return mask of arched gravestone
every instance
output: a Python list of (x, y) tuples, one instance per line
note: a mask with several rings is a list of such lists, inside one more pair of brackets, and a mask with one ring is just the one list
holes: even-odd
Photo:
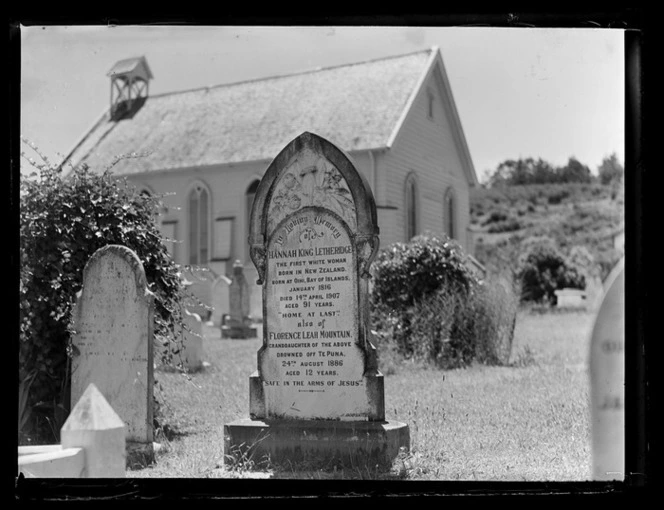
[(134, 251), (122, 245), (108, 245), (96, 250), (84, 268), (82, 288), (78, 295), (73, 314), (73, 327), (72, 344), (74, 348), (71, 375), (71, 402), (77, 402), (90, 384), (94, 384), (105, 397), (126, 425), (128, 461), (132, 463), (134, 458), (152, 459), (153, 453), (153, 347), (154, 296), (148, 289), (143, 265)]
[(599, 480), (623, 480), (625, 476), (625, 416), (624, 412), (625, 384), (625, 357), (624, 353), (625, 329), (625, 296), (624, 259), (622, 259), (607, 278), (606, 290), (596, 317), (591, 337), (590, 364), (592, 436), (593, 478)]
[[(307, 453), (364, 458), (387, 462), (396, 456), (399, 447), (409, 445), (408, 426), (402, 423), (385, 421), (383, 375), (378, 371), (375, 347), (370, 342), (368, 289), (369, 267), (379, 247), (379, 242), (375, 202), (367, 181), (355, 168), (348, 156), (331, 143), (314, 134), (304, 133), (287, 145), (269, 166), (257, 190), (252, 208), (249, 241), (251, 258), (257, 270), (263, 297), (263, 343), (257, 355), (258, 369), (250, 378), (250, 419), (226, 425), (226, 453), (243, 442), (250, 444), (259, 432), (269, 436), (259, 444), (275, 459), (295, 460)], [(358, 434), (368, 438), (363, 447), (357, 447)]]

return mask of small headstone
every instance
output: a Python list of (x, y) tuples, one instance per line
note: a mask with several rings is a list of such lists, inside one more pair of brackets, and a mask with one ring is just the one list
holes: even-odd
[(250, 378), (250, 419), (225, 425), (225, 449), (232, 455), (237, 445), (249, 444), (259, 436), (268, 434), (259, 446), (276, 461), (293, 461), (309, 455), (322, 461), (330, 456), (382, 464), (389, 463), (409, 441), (408, 426), (402, 423), (385, 421), (383, 377), (377, 368), (377, 360), (369, 328), (368, 271), (379, 245), (375, 203), (369, 185), (345, 154), (330, 142), (310, 133), (305, 133), (288, 145), (272, 162), (258, 188), (252, 208), (250, 231), (250, 254), (258, 272), (263, 298), (263, 344), (258, 353), (258, 370)]
[(252, 338), (256, 338), (256, 328), (251, 326), (252, 322), (249, 315), (250, 311), (250, 288), (244, 275), (244, 266), (238, 259), (233, 266), (233, 272), (229, 289), (229, 306), (230, 310), (226, 321), (224, 321), (221, 327), (221, 332), (222, 338), (243, 339)]
[(191, 313), (195, 313), (200, 316), (202, 320), (207, 321), (212, 312), (212, 287), (214, 280), (214, 274), (209, 270), (202, 267), (197, 269), (190, 269), (184, 272), (185, 284), (188, 292), (191, 296), (188, 300), (187, 307)]
[(107, 245), (94, 253), (84, 269), (82, 289), (78, 296), (73, 315), (73, 328), (75, 333), (72, 337), (74, 352), (72, 363), (71, 388), (71, 402), (77, 402), (91, 383), (97, 387), (126, 425), (127, 447), (149, 461), (152, 457), (153, 423), (153, 332), (154, 295), (148, 290), (143, 267), (137, 255), (127, 247), (116, 245)]
[(126, 453), (125, 434), (125, 424), (95, 385), (91, 383), (73, 408), (61, 431), (61, 444), (63, 449), (79, 447), (85, 449), (85, 478), (125, 478)]
[(185, 329), (183, 333), (183, 343), (181, 357), (183, 363), (187, 370), (192, 371), (198, 370), (202, 367), (203, 359), (203, 348), (202, 325), (202, 321), (199, 314), (191, 313), (187, 310), (183, 310), (183, 318), (188, 329)]
[(624, 399), (625, 369), (624, 343), (625, 337), (624, 258), (608, 277), (606, 291), (596, 317), (591, 337), (590, 364), (592, 436), (593, 478), (599, 480), (623, 480), (625, 475), (624, 471), (625, 449), (624, 437), (625, 431)]
[(220, 275), (212, 284), (211, 294), (213, 311), (211, 317), (214, 326), (219, 327), (222, 325), (222, 319), (224, 315), (229, 313), (230, 309), (229, 302), (229, 287), (231, 283), (231, 279), (224, 275)]

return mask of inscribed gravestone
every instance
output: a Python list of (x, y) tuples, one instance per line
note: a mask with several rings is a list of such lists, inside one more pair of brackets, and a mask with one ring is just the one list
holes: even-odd
[(143, 266), (135, 253), (127, 247), (116, 245), (108, 245), (95, 252), (86, 265), (83, 275), (83, 285), (75, 306), (72, 341), (76, 353), (72, 359), (71, 402), (77, 402), (90, 384), (94, 384), (125, 423), (128, 442), (152, 444), (153, 436), (153, 354), (153, 294), (148, 290)]
[(251, 415), (257, 418), (379, 420), (384, 418), (382, 375), (377, 371), (374, 347), (369, 343), (368, 320), (367, 269), (378, 247), (378, 235), (373, 197), (367, 183), (335, 146), (306, 132), (273, 162), (257, 191), (252, 212), (251, 253), (263, 285), (264, 317), (264, 344), (259, 353), (258, 373), (252, 377)]
[(590, 364), (592, 434), (593, 478), (601, 480), (624, 480), (625, 446), (624, 442), (625, 424), (624, 403), (625, 365), (624, 344), (625, 330), (624, 295), (625, 287), (623, 258), (607, 279), (607, 289), (597, 314), (591, 337)]
[(294, 462), (298, 460), (326, 463), (337, 457), (350, 466), (358, 461), (376, 466), (389, 466), (402, 447), (409, 448), (408, 425), (385, 420), (383, 377), (378, 370), (375, 347), (370, 343), (368, 288), (369, 268), (379, 244), (375, 202), (367, 181), (355, 168), (348, 156), (330, 142), (310, 133), (304, 133), (287, 145), (269, 166), (257, 190), (252, 209), (250, 228), (250, 254), (258, 273), (263, 299), (263, 343), (258, 353), (258, 369), (250, 378), (250, 420), (241, 420), (224, 425), (225, 451), (233, 457), (244, 444), (256, 444), (257, 452), (269, 454), (274, 461)]
[(221, 326), (222, 338), (256, 338), (256, 328), (251, 327), (250, 308), (250, 288), (244, 274), (244, 268), (242, 263), (237, 259), (233, 266), (233, 272), (229, 288), (229, 307), (230, 311), (226, 323)]

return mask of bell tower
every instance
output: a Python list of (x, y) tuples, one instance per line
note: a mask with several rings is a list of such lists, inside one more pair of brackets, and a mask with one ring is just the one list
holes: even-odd
[(147, 98), (149, 89), (149, 81), (153, 76), (145, 58), (141, 57), (126, 59), (117, 62), (107, 74), (111, 79), (110, 102), (110, 113), (112, 121), (132, 117), (144, 103)]

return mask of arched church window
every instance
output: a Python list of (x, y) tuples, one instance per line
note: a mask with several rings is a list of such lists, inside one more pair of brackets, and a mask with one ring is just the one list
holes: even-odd
[(444, 201), (445, 205), (445, 219), (446, 231), (447, 235), (451, 238), (456, 238), (457, 234), (456, 229), (456, 209), (455, 198), (453, 190), (451, 188), (447, 190)]
[[(245, 194), (245, 240), (248, 240), (250, 228), (250, 224), (251, 212), (256, 192), (261, 181), (257, 179), (251, 183), (247, 190)], [(248, 262), (250, 260), (248, 243), (245, 250), (245, 257)]]
[(408, 241), (418, 233), (418, 216), (417, 203), (418, 189), (415, 174), (411, 173), (406, 180), (405, 201), (406, 223), (406, 241)]
[(208, 263), (209, 259), (209, 194), (206, 188), (199, 184), (192, 189), (189, 195), (189, 263), (192, 265), (204, 265)]

